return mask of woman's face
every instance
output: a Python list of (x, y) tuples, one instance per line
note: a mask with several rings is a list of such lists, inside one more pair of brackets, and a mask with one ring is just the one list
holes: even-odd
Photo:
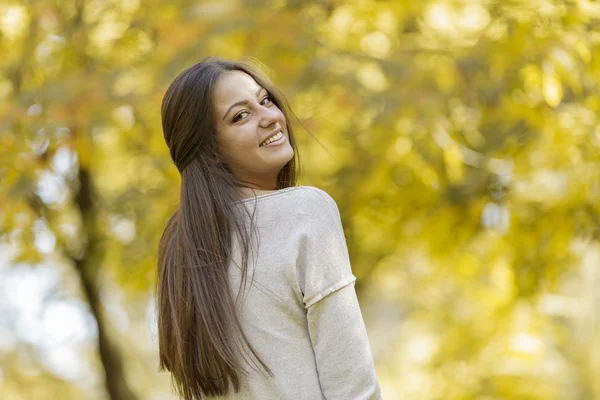
[[(215, 121), (220, 160), (228, 166), (237, 179), (246, 182), (247, 186), (259, 189), (276, 189), (277, 176), (281, 169), (293, 158), (294, 152), (289, 142), (285, 117), (279, 108), (273, 103), (269, 93), (249, 75), (241, 71), (231, 71), (221, 77), (214, 88), (213, 97), (215, 113)], [(283, 137), (266, 146), (261, 146), (261, 142), (280, 132)]]

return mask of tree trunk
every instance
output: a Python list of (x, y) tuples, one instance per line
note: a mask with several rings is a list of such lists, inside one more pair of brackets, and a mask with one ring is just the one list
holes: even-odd
[(105, 375), (105, 384), (110, 400), (136, 400), (137, 396), (130, 389), (125, 378), (123, 368), (123, 359), (117, 346), (111, 341), (107, 332), (107, 327), (101, 303), (98, 276), (98, 268), (104, 257), (104, 249), (102, 243), (102, 236), (97, 228), (97, 213), (93, 201), (92, 179), (86, 168), (81, 166), (79, 170), (79, 180), (80, 188), (76, 199), (76, 203), (82, 216), (86, 241), (85, 250), (81, 258), (71, 258), (78, 274), (93, 315), (96, 319), (98, 331), (98, 342), (99, 354)]

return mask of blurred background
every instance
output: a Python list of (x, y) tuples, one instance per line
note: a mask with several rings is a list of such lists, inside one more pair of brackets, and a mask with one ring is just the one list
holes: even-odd
[(591, 0), (481, 0), (319, 1), (2, 0), (0, 11), (0, 399), (162, 400), (172, 398), (168, 373), (159, 373), (153, 294), (157, 240), (178, 202), (179, 178), (161, 134), (160, 103), (167, 86), (179, 72), (210, 55), (234, 59), (251, 56), (261, 61), (265, 71), (287, 95), (293, 109), (303, 171), (300, 184), (318, 186), (331, 194), (340, 208), (362, 310), (385, 399), (558, 399), (579, 400), (600, 399), (600, 92), (600, 2)]

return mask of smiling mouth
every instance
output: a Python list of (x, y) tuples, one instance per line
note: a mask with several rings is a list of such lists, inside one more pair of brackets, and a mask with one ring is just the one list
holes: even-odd
[(283, 135), (282, 131), (279, 131), (278, 133), (270, 137), (264, 141), (259, 145), (259, 147), (263, 147), (273, 142), (277, 141), (283, 137)]

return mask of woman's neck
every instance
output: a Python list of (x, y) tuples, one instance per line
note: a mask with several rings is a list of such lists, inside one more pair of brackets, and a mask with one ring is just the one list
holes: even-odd
[(244, 187), (240, 189), (241, 194), (240, 192), (241, 199), (252, 198), (259, 195), (269, 193), (276, 191), (277, 190), (272, 190), (256, 189)]

